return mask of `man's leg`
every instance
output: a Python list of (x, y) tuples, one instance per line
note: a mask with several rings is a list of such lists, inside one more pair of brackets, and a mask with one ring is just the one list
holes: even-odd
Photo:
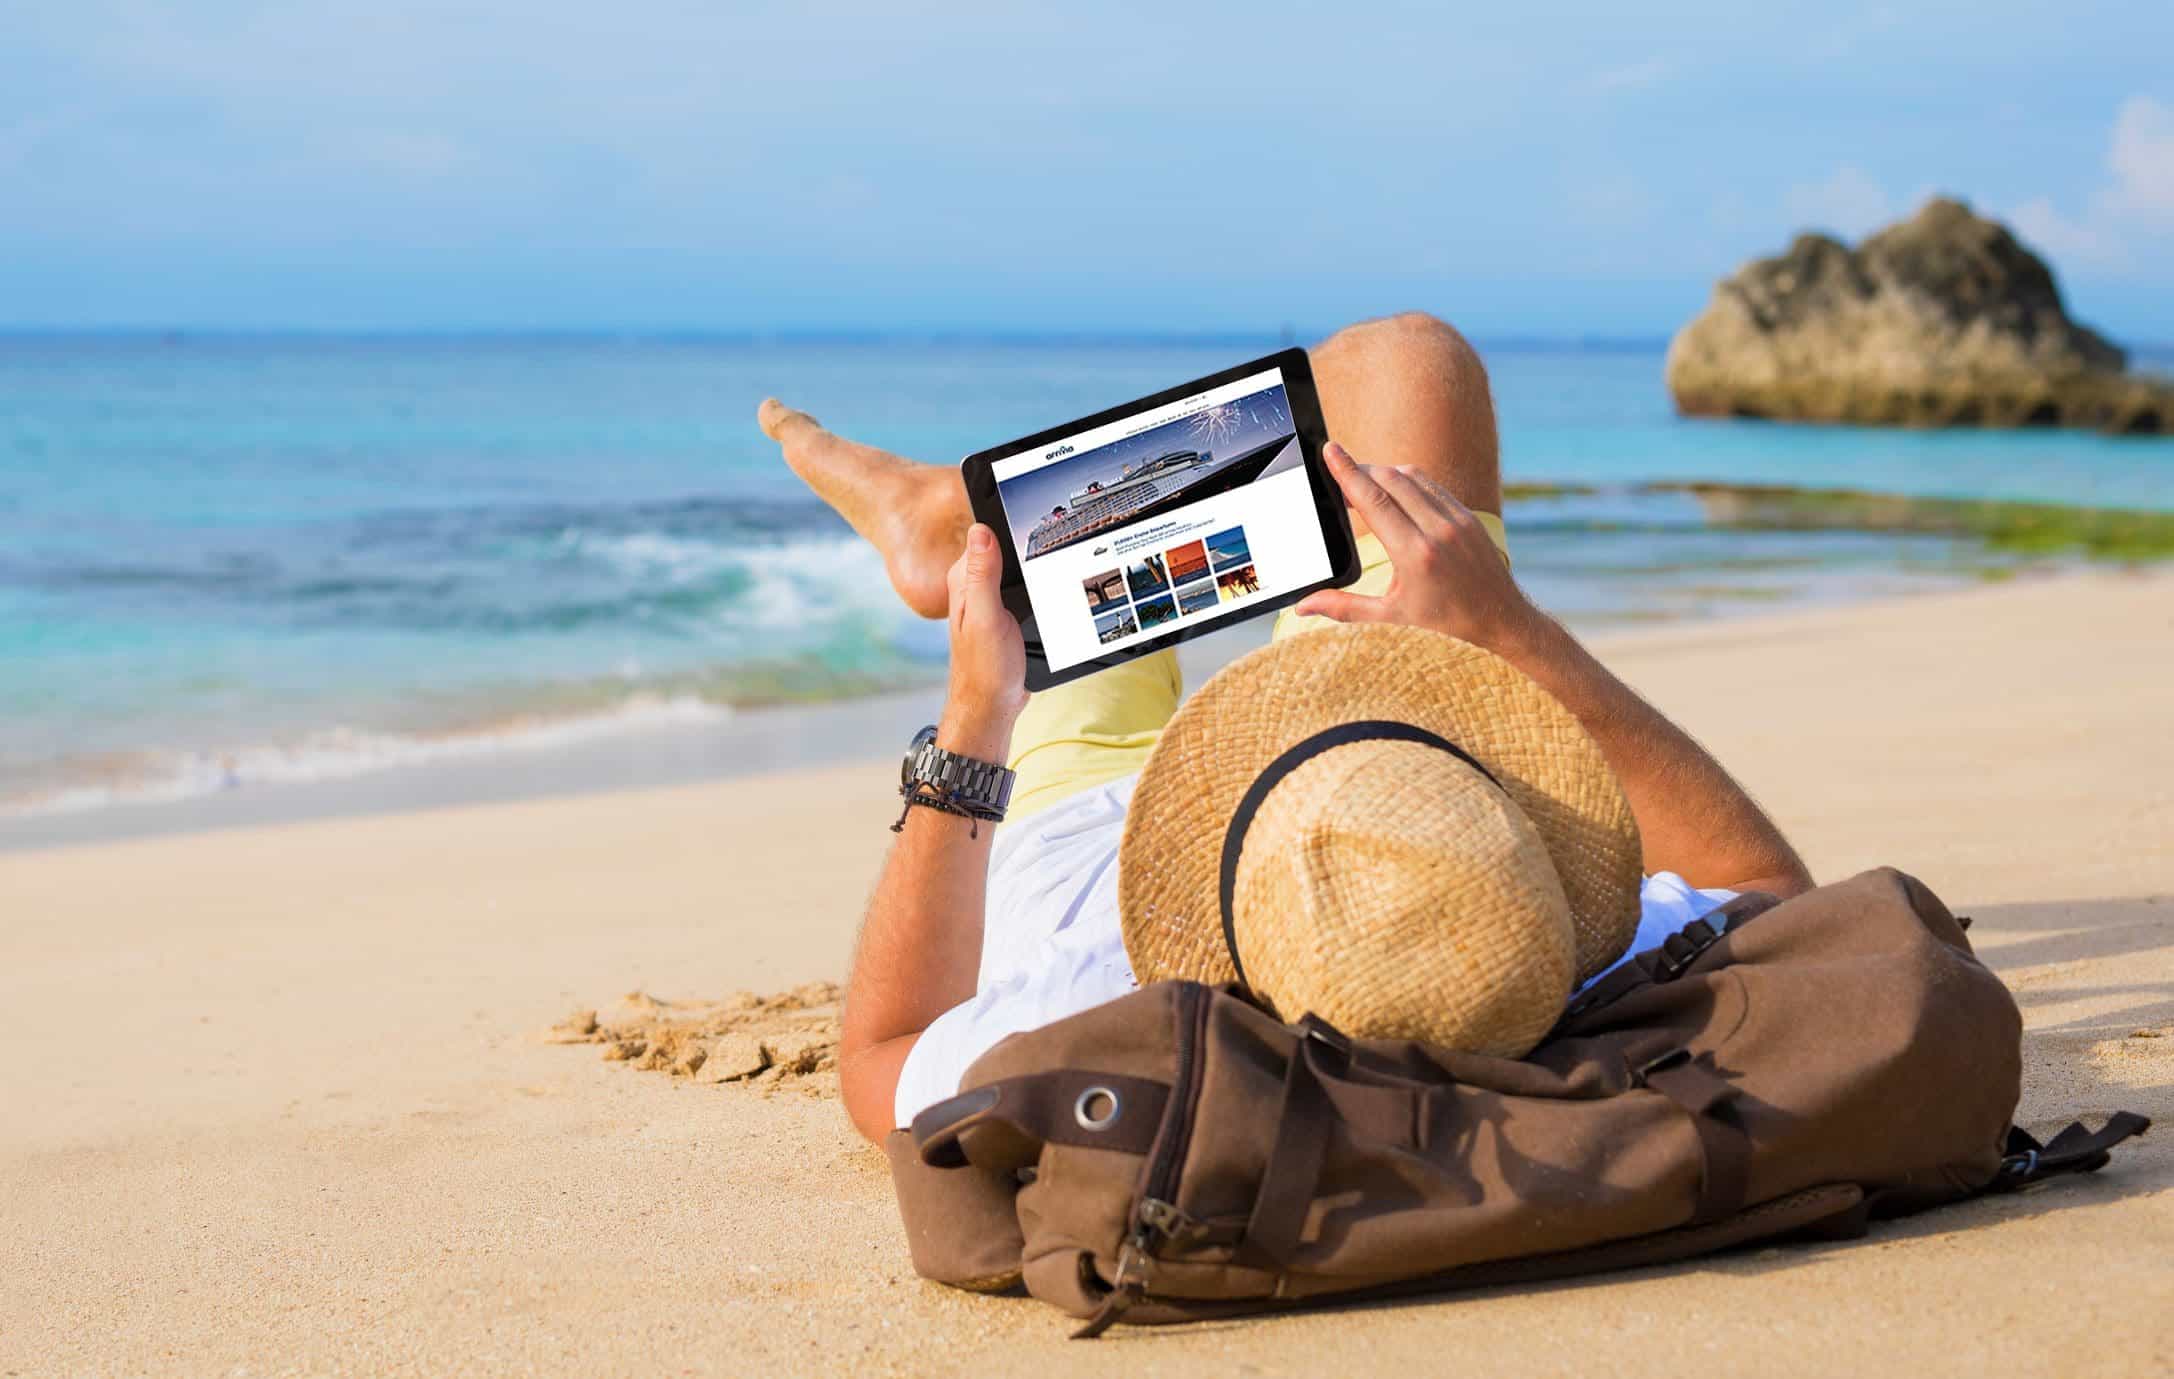
[[(960, 551), (972, 516), (960, 474), (952, 467), (922, 464), (836, 436), (810, 417), (770, 398), (757, 413), (764, 432), (779, 442), (789, 466), (882, 553), (893, 587), (915, 613), (942, 617), (946, 607), (945, 573)], [(1017, 772), (1010, 815), (1018, 819), (1072, 794), (1136, 771), (1180, 700), (1182, 688), (1175, 653), (1165, 651), (1033, 696), (1014, 730), (1011, 768)]]
[(1475, 513), (1501, 514), (1500, 458), (1495, 414), (1488, 377), (1478, 354), (1459, 332), (1442, 320), (1424, 313), (1410, 312), (1348, 326), (1309, 351), (1328, 434), (1365, 465), (1412, 466), (1429, 475)]
[[(1417, 466), (1477, 513), (1500, 517), (1501, 489), (1495, 416), (1487, 374), (1476, 352), (1454, 328), (1434, 316), (1413, 312), (1361, 323), (1339, 331), (1310, 351), (1328, 433), (1366, 464)], [(924, 617), (943, 617), (946, 604), (944, 574), (962, 548), (972, 516), (959, 472), (952, 466), (923, 464), (834, 435), (807, 414), (768, 398), (757, 413), (763, 431), (779, 444), (790, 467), (883, 554), (894, 587), (909, 607)]]
[[(1367, 464), (1413, 466), (1440, 482), (1484, 520), (1500, 542), (1500, 481), (1495, 419), (1487, 376), (1476, 352), (1452, 326), (1423, 313), (1408, 313), (1347, 327), (1310, 351), (1327, 431)], [(972, 516), (960, 474), (953, 467), (922, 464), (836, 436), (808, 416), (770, 398), (759, 409), (761, 428), (781, 445), (788, 464), (882, 553), (894, 588), (917, 614), (942, 617), (946, 604), (944, 573), (960, 551)], [(1014, 732), (1015, 818), (1072, 794), (1137, 770), (1183, 695), (1175, 654), (1168, 651), (1035, 695)], [(1276, 628), (1279, 637), (1313, 622), (1284, 615)], [(1387, 584), (1387, 562), (1374, 560), (1366, 579)]]
[(913, 612), (930, 619), (944, 618), (947, 608), (946, 573), (964, 549), (966, 532), (973, 519), (960, 473), (955, 467), (924, 464), (835, 435), (810, 416), (770, 398), (761, 403), (757, 419), (764, 433), (778, 443), (790, 468), (882, 554), (894, 589)]

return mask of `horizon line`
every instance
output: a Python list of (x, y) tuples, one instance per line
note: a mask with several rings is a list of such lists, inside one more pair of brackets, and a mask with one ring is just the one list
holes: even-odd
[[(172, 347), (258, 342), (382, 343), (703, 344), (799, 346), (982, 345), (1020, 348), (1233, 345), (1271, 350), (1318, 342), (1334, 332), (1286, 325), (1273, 328), (1197, 330), (1026, 329), (937, 327), (794, 328), (790, 329), (566, 326), (524, 327), (332, 327), (286, 326), (250, 327), (145, 325), (109, 326), (0, 325), (0, 344), (64, 342), (152, 343)], [(1506, 352), (1549, 350), (1600, 354), (1665, 352), (1676, 333), (1620, 333), (1470, 332), (1475, 347)], [(2158, 360), (2174, 355), (2174, 339), (2115, 342), (2119, 349)]]
[[(955, 344), (1049, 345), (1236, 344), (1281, 348), (1325, 338), (1334, 331), (1292, 327), (1199, 330), (1027, 329), (954, 327), (724, 328), (557, 326), (531, 327), (205, 327), (178, 325), (71, 326), (0, 324), (0, 341), (128, 341), (176, 345), (257, 341), (436, 342), (484, 341), (773, 344)], [(1577, 333), (1510, 332), (1474, 335), (1475, 342), (1498, 348), (1537, 346), (1605, 351), (1666, 349), (1672, 333)]]

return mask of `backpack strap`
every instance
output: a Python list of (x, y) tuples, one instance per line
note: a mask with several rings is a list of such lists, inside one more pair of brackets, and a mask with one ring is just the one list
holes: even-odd
[(1710, 1054), (1694, 1058), (1688, 1050), (1678, 1048), (1651, 1061), (1635, 1071), (1634, 1082), (1666, 1097), (1687, 1114), (1698, 1137), (1703, 1163), (1700, 1187), (1689, 1225), (1700, 1226), (1732, 1217), (1743, 1209), (1748, 1192), (1753, 1144), (1731, 1105), (1737, 1089), (1715, 1069)]
[(2073, 1122), (2044, 1145), (2019, 1127), (2010, 1127), (1999, 1172), (1985, 1190), (1989, 1192), (2015, 1192), (2059, 1175), (2094, 1172), (2109, 1162), (2111, 1149), (2128, 1139), (2144, 1134), (2152, 1123), (2147, 1117), (2126, 1111), (2114, 1113), (2100, 1130), (2092, 1133), (2080, 1122)]
[(1574, 997), (1548, 1038), (1558, 1037), (1578, 1018), (1609, 1005), (1648, 984), (1663, 983), (1679, 978), (1719, 939), (1782, 902), (1766, 892), (1749, 891), (1740, 893), (1663, 941), (1623, 962)]
[(1349, 1042), (1324, 1021), (1308, 1013), (1299, 1023), (1299, 1038), (1289, 1057), (1281, 1103), (1275, 1122), (1277, 1130), (1243, 1237), (1245, 1243), (1263, 1254), (1280, 1269), (1292, 1257), (1300, 1240), (1326, 1155), (1331, 1107), (1316, 1066), (1325, 1053), (1340, 1064), (1349, 1063)]
[(1247, 1248), (1263, 1256), (1280, 1272), (1297, 1251), (1317, 1189), (1333, 1126), (1341, 1123), (1356, 1133), (1388, 1144), (1410, 1141), (1408, 1092), (1416, 1085), (1386, 1078), (1378, 1087), (1357, 1082), (1351, 1039), (1311, 1012), (1294, 1024), (1299, 1037), (1288, 1060), (1281, 1104), (1274, 1122), (1277, 1130), (1241, 1240)]

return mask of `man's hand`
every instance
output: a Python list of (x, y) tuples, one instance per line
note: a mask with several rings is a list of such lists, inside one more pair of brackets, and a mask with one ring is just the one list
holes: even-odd
[(937, 742), (946, 749), (1000, 762), (1007, 757), (1011, 728), (1028, 699), (1024, 684), (1025, 657), (1021, 629), (999, 595), (1003, 564), (999, 543), (990, 528), (977, 522), (968, 531), (965, 550), (948, 571), (950, 675), (945, 714)]
[(1646, 871), (1676, 871), (1694, 886), (1769, 891), (1787, 898), (1813, 884), (1801, 861), (1758, 806), (1703, 748), (1604, 668), (1569, 632), (1530, 603), (1511, 577), (1502, 556), (1473, 514), (1437, 484), (1408, 470), (1361, 467), (1340, 446), (1330, 445), (1325, 456), (1347, 499), (1379, 537), (1393, 564), (1393, 579), (1380, 598), (1326, 590), (1301, 601), (1296, 610), (1351, 622), (1387, 622), (1429, 628), (1496, 652), (1550, 693), (1585, 727), (1616, 773), (1640, 827)]
[(1411, 468), (1383, 468), (1359, 465), (1342, 446), (1330, 443), (1323, 455), (1346, 498), (1382, 542), (1393, 567), (1393, 578), (1382, 596), (1369, 597), (1338, 590), (1319, 591), (1298, 604), (1295, 612), (1349, 622), (1383, 622), (1427, 628), (1491, 650), (1504, 651), (1524, 638), (1543, 617), (1517, 586), (1500, 552), (1476, 516), (1438, 483)]

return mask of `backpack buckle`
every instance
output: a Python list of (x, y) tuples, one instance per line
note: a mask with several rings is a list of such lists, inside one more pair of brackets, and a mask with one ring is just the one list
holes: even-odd
[(1646, 1087), (1651, 1076), (1691, 1062), (1694, 1057), (1688, 1048), (1677, 1047), (1648, 1060), (1634, 1069), (1632, 1073), (1632, 1084), (1638, 1087)]
[(1332, 1025), (1309, 1011), (1300, 1020), (1297, 1027), (1303, 1039), (1316, 1041), (1335, 1053), (1348, 1056), (1352, 1048), (1350, 1038)]
[(1655, 982), (1669, 982), (1681, 977), (1722, 935), (1701, 918), (1692, 922), (1663, 941), (1652, 975)]

